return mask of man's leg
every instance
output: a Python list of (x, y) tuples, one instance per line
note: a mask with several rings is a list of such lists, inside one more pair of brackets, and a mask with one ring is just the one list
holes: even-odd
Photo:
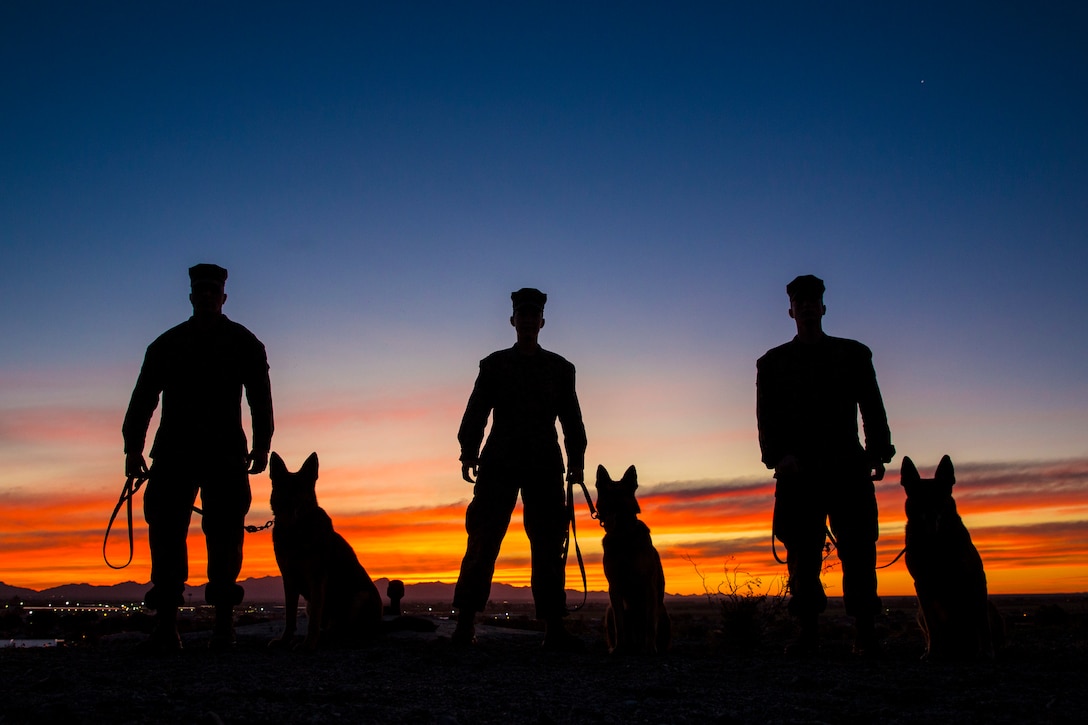
[(453, 605), (459, 610), (458, 623), (453, 637), (454, 643), (460, 645), (471, 644), (474, 640), (474, 619), (476, 614), (484, 609), (488, 600), (496, 561), (517, 500), (518, 488), (507, 481), (481, 473), (474, 488), (474, 497), (466, 512), (467, 543), (454, 593)]
[(878, 513), (874, 483), (866, 475), (848, 480), (834, 498), (829, 517), (831, 529), (836, 538), (838, 555), (843, 569), (843, 599), (846, 613), (855, 618), (856, 634), (854, 649), (856, 653), (864, 655), (876, 654), (878, 645), (875, 633), (875, 618), (882, 606), (877, 591), (876, 560), (876, 543), (878, 539)]
[(233, 610), (243, 599), (244, 589), (236, 583), (242, 567), (245, 517), (251, 505), (252, 497), (248, 475), (242, 463), (229, 462), (223, 465), (224, 470), (208, 471), (201, 492), (204, 513), (202, 524), (208, 555), (206, 601), (215, 607), (216, 618), (212, 641), (212, 647), (229, 647), (234, 643)]
[(167, 650), (182, 648), (177, 626), (177, 610), (184, 603), (183, 595), (188, 573), (187, 546), (187, 534), (197, 489), (180, 469), (164, 465), (154, 465), (144, 493), (144, 516), (148, 526), (148, 535), (151, 558), (151, 577), (152, 587), (145, 596), (145, 604), (156, 611), (156, 625), (148, 644), (150, 648)]
[(782, 477), (777, 482), (773, 524), (774, 535), (785, 545), (787, 555), (788, 585), (790, 598), (786, 608), (798, 620), (801, 630), (798, 640), (787, 648), (789, 654), (807, 654), (815, 651), (818, 645), (818, 615), (826, 609), (827, 600), (820, 577), (823, 565), (826, 534), (826, 519), (824, 504), (819, 495), (819, 481), (797, 476)]
[(563, 545), (568, 529), (568, 514), (562, 477), (556, 476), (530, 483), (522, 488), (524, 524), (531, 548), (531, 586), (535, 604), (537, 619), (544, 621), (546, 628), (544, 646), (549, 649), (569, 650), (583, 648), (585, 644), (567, 632), (563, 622), (566, 615), (565, 564), (563, 557)]

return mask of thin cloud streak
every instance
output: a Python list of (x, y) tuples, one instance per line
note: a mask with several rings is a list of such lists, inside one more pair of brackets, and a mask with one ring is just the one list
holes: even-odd
[[(961, 512), (983, 557), (994, 587), (1003, 592), (1047, 591), (1057, 575), (1088, 590), (1087, 576), (1075, 574), (1088, 554), (1088, 460), (957, 467), (961, 473), (955, 492)], [(771, 553), (770, 522), (773, 500), (773, 481), (745, 479), (649, 484), (639, 488), (641, 508), (663, 559), (670, 592), (701, 594), (706, 583), (696, 572), (722, 572), (727, 564), (769, 583), (784, 573)], [(24, 491), (0, 495), (0, 542), (6, 555), (0, 569), (0, 582), (35, 588), (67, 583), (76, 575), (89, 583), (112, 584), (123, 578), (146, 580), (149, 573), (141, 494), (134, 502), (136, 554), (132, 566), (122, 574), (107, 569), (101, 559), (101, 543), (107, 517), (117, 499), (113, 491), (74, 490), (69, 494), (29, 494)], [(364, 485), (355, 498), (347, 484), (330, 486), (337, 494), (321, 497), (324, 475), (318, 492), (337, 529), (352, 543), (370, 573), (413, 581), (455, 580), (465, 541), (464, 517), (468, 488), (460, 500), (367, 510), (354, 505), (372, 495)], [(903, 494), (896, 475), (877, 486), (882, 518), (878, 560), (889, 562), (903, 546)], [(512, 518), (495, 579), (513, 583), (527, 577), (529, 549), (522, 527), (520, 505)], [(591, 588), (606, 587), (600, 567), (600, 529), (588, 516), (581, 494), (577, 494), (578, 531)], [(244, 578), (278, 574), (269, 534), (247, 534)], [(198, 516), (194, 514), (189, 539), (191, 583), (203, 582), (205, 554)], [(882, 593), (911, 594), (912, 585), (901, 563), (880, 573)], [(122, 562), (128, 551), (123, 511), (110, 540), (110, 560)], [(249, 523), (264, 523), (268, 503), (257, 500), (248, 518)], [(328, 477), (384, 481), (384, 476), (353, 471)], [(1015, 511), (1014, 523), (990, 524)], [(255, 479), (255, 493), (267, 491), (260, 479)], [(581, 580), (571, 563), (569, 581)], [(838, 585), (834, 575), (827, 580), (832, 593)]]
[(0, 421), (0, 446), (82, 446), (115, 449), (119, 447), (121, 420), (124, 412), (115, 408), (56, 406), (28, 408), (9, 408), (3, 411), (3, 417)]

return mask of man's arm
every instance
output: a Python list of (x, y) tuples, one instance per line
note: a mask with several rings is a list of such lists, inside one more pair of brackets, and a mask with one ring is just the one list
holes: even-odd
[(564, 446), (567, 458), (567, 479), (575, 483), (582, 483), (584, 479), (584, 462), (587, 445), (587, 437), (576, 392), (575, 381), (575, 368), (571, 366), (569, 372), (569, 379), (564, 385), (565, 394), (558, 416), (563, 429), (564, 439)]
[(773, 380), (774, 376), (770, 370), (771, 364), (765, 357), (761, 357), (757, 362), (756, 393), (756, 411), (758, 438), (761, 451), (761, 460), (768, 469), (775, 469), (785, 456), (778, 439), (776, 423), (778, 415), (772, 390), (774, 384)]
[(859, 366), (858, 406), (862, 419), (865, 442), (865, 448), (873, 473), (873, 480), (877, 481), (882, 480), (885, 470), (884, 464), (889, 463), (895, 455), (895, 448), (892, 444), (889, 424), (877, 381), (870, 350), (865, 347), (865, 354)]
[(488, 418), (493, 407), (488, 376), (485, 371), (485, 363), (481, 360), (479, 372), (465, 410), (457, 436), (461, 451), (460, 457), (462, 477), (466, 482), (474, 483), (474, 479), (478, 472), (479, 454)]
[(250, 474), (258, 474), (264, 471), (267, 466), (272, 437), (274, 430), (274, 421), (268, 361), (264, 345), (255, 339), (256, 344), (248, 378), (245, 383), (246, 397), (250, 408), (253, 431), (253, 441), (250, 453), (247, 457)]
[(158, 404), (162, 386), (153, 347), (149, 347), (129, 402), (122, 428), (124, 451), (126, 455), (125, 475), (129, 477), (146, 475), (148, 468), (143, 455), (148, 427), (152, 416)]

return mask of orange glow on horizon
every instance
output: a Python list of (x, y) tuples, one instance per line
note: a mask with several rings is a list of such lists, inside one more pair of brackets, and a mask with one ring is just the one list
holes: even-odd
[[(1083, 566), (1088, 546), (1088, 461), (1015, 467), (1013, 473), (964, 466), (955, 492), (959, 509), (985, 562), (991, 593), (1051, 593), (1088, 591), (1088, 575)], [(770, 531), (773, 484), (771, 480), (682, 485), (643, 485), (639, 491), (643, 519), (650, 527), (665, 568), (668, 593), (686, 594), (713, 593), (735, 576), (740, 584), (759, 579), (764, 590), (779, 586), (786, 569), (772, 557)], [(4, 493), (0, 517), (0, 541), (5, 554), (0, 570), (0, 582), (36, 590), (69, 583), (107, 585), (129, 580), (147, 582), (150, 569), (140, 494), (134, 506), (135, 553), (131, 567), (117, 572), (106, 567), (101, 556), (103, 530), (116, 494), (78, 491), (65, 496)], [(421, 506), (350, 512), (368, 493), (336, 492), (320, 498), (339, 532), (347, 538), (372, 577), (400, 578), (406, 582), (455, 581), (465, 543), (464, 515), (469, 489), (464, 500)], [(878, 563), (890, 562), (903, 546), (903, 493), (894, 474), (877, 487), (881, 521)], [(520, 507), (513, 517), (496, 570), (496, 581), (517, 585), (529, 584), (529, 548), (521, 523)], [(589, 517), (581, 493), (577, 491), (578, 533), (590, 590), (607, 589), (600, 565), (600, 528)], [(278, 575), (269, 531), (247, 535), (242, 579)], [(913, 585), (902, 560), (879, 572), (880, 592), (888, 596), (913, 594)], [(194, 515), (189, 538), (190, 584), (205, 582), (205, 552), (198, 516)], [(127, 555), (127, 534), (123, 509), (114, 528), (108, 551), (112, 562), (122, 563)], [(824, 582), (831, 596), (841, 595), (841, 576), (834, 555)], [(270, 517), (266, 501), (256, 500), (247, 522), (259, 525)], [(572, 547), (567, 575), (568, 589), (582, 587)], [(265, 496), (267, 489), (255, 484), (255, 497)]]

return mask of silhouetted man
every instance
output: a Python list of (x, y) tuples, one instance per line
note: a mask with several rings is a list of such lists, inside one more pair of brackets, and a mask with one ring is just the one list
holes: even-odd
[[(480, 370), (458, 433), (463, 480), (474, 484), (474, 496), (466, 515), (467, 545), (455, 591), (454, 606), (460, 610), (453, 643), (463, 645), (474, 643), (474, 618), (487, 604), (496, 560), (520, 491), (523, 503), (524, 526), (531, 545), (531, 584), (537, 618), (546, 622), (545, 649), (575, 649), (582, 643), (566, 631), (562, 621), (566, 613), (563, 546), (567, 531), (563, 460), (555, 425), (557, 417), (562, 425), (567, 458), (566, 479), (581, 484), (587, 440), (575, 389), (575, 367), (559, 355), (541, 349), (537, 334), (544, 325), (543, 309), (548, 297), (537, 289), (525, 288), (512, 293), (513, 313), (509, 321), (516, 331), (516, 343), (512, 348), (495, 352), (480, 362)], [(480, 447), (489, 415), (493, 415), (491, 431), (481, 454)]]
[[(267, 359), (264, 346), (250, 331), (222, 315), (227, 270), (211, 263), (190, 267), (192, 318), (162, 334), (149, 346), (123, 424), (127, 476), (149, 475), (144, 498), (144, 513), (148, 526), (153, 586), (144, 599), (147, 606), (156, 610), (156, 625), (148, 644), (151, 649), (168, 650), (181, 648), (176, 619), (188, 574), (186, 537), (197, 492), (201, 496), (208, 561), (206, 599), (216, 610), (212, 647), (229, 647), (234, 641), (232, 608), (242, 601), (244, 590), (236, 582), (241, 569), (245, 518), (252, 500), (248, 474), (258, 474), (266, 468), (273, 430), (273, 415)], [(154, 461), (149, 473), (143, 455), (146, 433), (161, 393), (162, 414), (150, 455)], [(254, 445), (249, 451), (242, 425), (241, 396), (244, 388), (250, 406)]]
[[(790, 301), (789, 315), (796, 323), (797, 335), (792, 341), (768, 351), (757, 363), (757, 419), (763, 463), (775, 471), (776, 485), (773, 531), (786, 547), (791, 598), (787, 608), (800, 621), (801, 635), (786, 651), (799, 654), (813, 653), (818, 645), (818, 616), (826, 607), (826, 598), (820, 579), (828, 521), (836, 543), (843, 574), (843, 596), (846, 612), (854, 617), (857, 629), (854, 650), (859, 654), (875, 653), (874, 617), (880, 609), (875, 568), (878, 519), (874, 482), (883, 479), (885, 465), (895, 454), (869, 348), (856, 341), (828, 336), (822, 331), (824, 281), (807, 275), (795, 278), (786, 288)], [(865, 447), (859, 441), (857, 419), (859, 409), (864, 423)]]

